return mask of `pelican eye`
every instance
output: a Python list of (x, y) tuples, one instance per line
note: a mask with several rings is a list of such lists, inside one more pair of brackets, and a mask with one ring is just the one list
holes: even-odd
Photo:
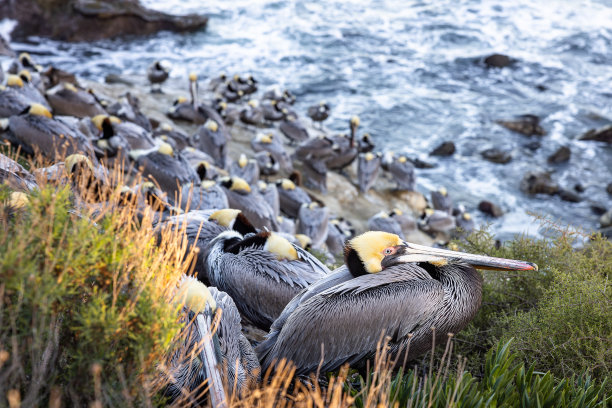
[(386, 256), (395, 254), (397, 250), (395, 247), (388, 247), (383, 250), (383, 254)]

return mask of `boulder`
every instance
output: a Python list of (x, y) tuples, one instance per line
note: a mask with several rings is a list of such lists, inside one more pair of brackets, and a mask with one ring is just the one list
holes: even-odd
[(588, 131), (581, 136), (580, 136), (579, 140), (598, 141), (607, 143), (612, 145), (612, 125), (609, 125), (602, 128), (596, 129), (592, 129)]
[(501, 217), (503, 214), (503, 210), (497, 205), (489, 201), (485, 200), (484, 200), (479, 203), (478, 208), (480, 211), (486, 214), (496, 218)]
[(561, 146), (551, 155), (547, 158), (548, 163), (553, 164), (558, 164), (563, 163), (569, 161), (571, 154), (571, 152), (569, 148), (565, 146)]
[(430, 155), (435, 156), (450, 156), (454, 154), (456, 150), (455, 145), (452, 141), (446, 141), (441, 144), (434, 149), (430, 154)]
[(607, 193), (611, 195), (612, 195), (612, 182), (608, 184), (606, 188)]
[(497, 148), (492, 148), (484, 150), (480, 153), (484, 159), (494, 163), (502, 164), (506, 164), (512, 160), (512, 156), (510, 152)]
[(553, 195), (559, 192), (559, 185), (553, 181), (549, 173), (538, 171), (531, 171), (526, 173), (520, 184), (520, 190), (527, 194), (544, 194)]
[(64, 41), (91, 41), (127, 35), (147, 35), (165, 30), (180, 32), (189, 32), (206, 28), (208, 17), (193, 14), (182, 16), (176, 16), (145, 8), (138, 0), (111, 0), (107, 1), (95, 0), (20, 0), (0, 2), (0, 15), (17, 20), (18, 24), (12, 33), (12, 37), (23, 38), (33, 35), (47, 37)]
[(496, 123), (512, 131), (528, 136), (542, 136), (546, 134), (545, 130), (539, 125), (540, 119), (538, 116), (530, 114), (526, 114), (520, 116), (514, 120), (497, 120)]
[(576, 193), (570, 190), (563, 189), (559, 191), (559, 195), (562, 200), (570, 202), (578, 202), (582, 201), (582, 198)]
[(493, 54), (484, 58), (484, 63), (487, 68), (503, 68), (512, 65), (513, 61), (509, 56), (501, 54)]

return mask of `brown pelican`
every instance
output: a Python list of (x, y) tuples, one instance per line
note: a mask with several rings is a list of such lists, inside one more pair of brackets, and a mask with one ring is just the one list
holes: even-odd
[(39, 152), (50, 158), (61, 158), (67, 155), (77, 153), (83, 153), (89, 156), (93, 154), (93, 147), (88, 139), (80, 132), (71, 128), (61, 121), (54, 119), (49, 111), (43, 106), (34, 102), (28, 109), (20, 114), (10, 117), (9, 122), (9, 128), (17, 141), (27, 155)]
[(280, 215), (280, 202), (278, 190), (275, 184), (271, 183), (267, 183), (261, 180), (257, 182), (257, 187), (260, 194), (269, 205), (270, 205), (277, 220)]
[(195, 258), (195, 273), (198, 279), (206, 284), (209, 284), (209, 279), (206, 273), (205, 264), (206, 257), (208, 256), (211, 241), (223, 232), (232, 229), (242, 234), (255, 233), (257, 232), (240, 210), (228, 209), (221, 209), (219, 210), (193, 210), (186, 213), (168, 217), (159, 226), (160, 233), (165, 228), (169, 228), (172, 230), (184, 231), (184, 235), (189, 245), (188, 250), (197, 249), (197, 254)]
[(227, 161), (227, 144), (230, 139), (230, 137), (225, 127), (220, 126), (219, 122), (209, 119), (203, 125), (198, 128), (194, 137), (194, 142), (199, 149), (213, 157), (216, 165), (222, 168), (225, 168)]
[(255, 158), (258, 163), (261, 175), (266, 176), (275, 175), (279, 172), (280, 168), (279, 164), (274, 158), (271, 153), (266, 151), (262, 151), (255, 154)]
[[(260, 374), (260, 366), (252, 347), (242, 332), (240, 315), (231, 297), (214, 287), (209, 288), (191, 277), (183, 276), (173, 300), (182, 306), (181, 310), (183, 327), (176, 341), (180, 342), (169, 357), (167, 364), (159, 367), (166, 385), (164, 392), (175, 404), (197, 405), (206, 403), (204, 391), (211, 386), (211, 399), (219, 398), (212, 406), (220, 406), (226, 395), (215, 395), (215, 391), (221, 394), (224, 388), (230, 396), (239, 396), (258, 383)], [(216, 332), (211, 333), (208, 318), (220, 308), (221, 316)], [(214, 384), (218, 380), (222, 384)]]
[(320, 248), (327, 238), (328, 230), (329, 208), (320, 206), (317, 202), (312, 202), (307, 204), (303, 203), (299, 209), (297, 221), (297, 233), (307, 235), (311, 240), (311, 246), (315, 248)]
[(267, 100), (269, 99), (264, 99), (261, 104), (261, 108), (263, 112), (264, 118), (267, 121), (278, 121), (282, 120), (286, 115), (278, 108), (276, 99)]
[(245, 154), (241, 154), (238, 160), (231, 163), (228, 170), (230, 175), (242, 178), (250, 185), (255, 184), (259, 179), (259, 175), (260, 171), (259, 166), (256, 160), (252, 159), (248, 159)]
[(296, 228), (295, 221), (292, 219), (281, 215), (277, 217), (278, 229), (279, 233), (294, 235), (296, 231)]
[(333, 144), (338, 146), (334, 151), (334, 153), (326, 162), (328, 169), (342, 172), (344, 168), (350, 165), (355, 159), (357, 157), (358, 151), (357, 145), (355, 140), (357, 128), (359, 127), (360, 122), (359, 117), (354, 116), (349, 120), (350, 132), (350, 136), (340, 135), (332, 137)]
[(211, 242), (209, 255), (206, 261), (207, 274), (212, 284), (222, 290), (226, 291), (234, 300), (241, 314), (260, 328), (267, 330), (291, 299), (303, 289), (329, 273), (327, 268), (310, 254), (278, 234), (268, 231), (245, 237), (235, 231), (228, 231), (221, 234)]
[(404, 233), (405, 234), (409, 233), (417, 229), (417, 225), (416, 221), (414, 217), (397, 208), (395, 208), (389, 212), (389, 216), (393, 219), (397, 221), (401, 228)]
[(297, 295), (274, 323), (268, 336), (256, 349), (264, 372), (283, 357), (297, 365), (296, 374), (308, 374), (319, 370), (323, 373), (336, 369), (346, 363), (359, 367), (374, 356), (383, 334), (389, 342), (390, 353), (399, 366), (431, 349), (433, 333), (435, 328), (436, 344), (445, 344), (448, 333), (456, 333), (463, 329), (475, 315), (480, 305), (482, 290), (482, 277), (474, 268), (509, 270), (538, 270), (533, 263), (469, 254), (422, 246), (403, 241), (397, 235), (381, 232), (368, 232), (350, 240), (345, 247), (345, 265)]
[(397, 157), (391, 152), (387, 152), (383, 158), (381, 165), (386, 171), (390, 172), (397, 184), (397, 190), (405, 190), (414, 191), (415, 185), (415, 173), (414, 166), (405, 155), (401, 155)]
[(350, 239), (354, 235), (349, 229), (343, 228), (342, 219), (334, 218), (329, 221), (328, 226), (328, 232), (326, 240), (326, 245), (328, 249), (334, 256), (338, 256), (343, 254), (344, 247), (346, 240)]
[(180, 208), (185, 211), (190, 210), (195, 210), (218, 209), (229, 208), (227, 197), (223, 189), (212, 180), (204, 180), (200, 183), (193, 183), (185, 184), (181, 187), (180, 202)]
[(375, 146), (371, 139), (371, 137), (369, 133), (365, 133), (360, 139), (358, 149), (359, 149), (359, 153), (366, 153), (370, 152), (374, 150)]
[(100, 138), (95, 142), (97, 148), (102, 150), (106, 154), (111, 157), (122, 151), (123, 155), (127, 155), (128, 152), (134, 150), (149, 150), (155, 148), (156, 144), (150, 133), (145, 129), (135, 123), (123, 121), (116, 116), (102, 115), (98, 115), (91, 118), (94, 133), (100, 134)]
[(445, 211), (435, 210), (431, 208), (426, 208), (419, 223), (419, 227), (424, 231), (433, 234), (441, 233), (442, 234), (448, 234), (456, 228), (455, 219)]
[(188, 183), (200, 181), (199, 177), (195, 170), (191, 167), (185, 158), (180, 153), (176, 153), (168, 143), (161, 142), (157, 150), (145, 153), (137, 152), (130, 152), (130, 156), (134, 158), (139, 169), (143, 174), (155, 180), (163, 191), (167, 193), (172, 197), (179, 192), (181, 186)]
[(281, 123), (279, 128), (282, 134), (288, 138), (291, 143), (298, 143), (306, 141), (309, 139), (309, 134), (305, 127), (299, 120), (296, 115), (289, 114)]
[(358, 165), (358, 183), (361, 192), (367, 192), (372, 186), (376, 180), (380, 169), (381, 159), (380, 153), (376, 154), (369, 152), (359, 154)]
[(47, 110), (52, 110), (44, 96), (34, 85), (29, 82), (31, 77), (28, 71), (23, 71), (18, 75), (8, 75), (6, 79), (6, 87), (11, 88), (15, 91), (21, 94), (31, 103), (37, 103), (43, 105)]
[[(162, 61), (155, 61), (148, 67), (147, 72), (147, 77), (151, 85), (151, 93), (162, 93), (161, 84), (168, 79), (169, 75), (170, 68)], [(152, 87), (157, 84), (156, 88)]]
[(313, 122), (319, 122), (322, 128), (322, 122), (328, 118), (330, 114), (330, 108), (328, 104), (322, 101), (319, 104), (311, 106), (307, 110), (307, 114)]
[(93, 95), (85, 90), (79, 89), (74, 85), (68, 82), (57, 85), (46, 92), (47, 99), (53, 110), (56, 115), (66, 115), (75, 116), (80, 118), (87, 117), (93, 117), (97, 115), (106, 114), (106, 112)]
[(242, 179), (237, 177), (227, 177), (219, 180), (220, 185), (224, 190), (227, 196), (230, 208), (240, 209), (256, 228), (263, 229), (265, 228), (275, 230), (277, 229), (276, 217), (272, 208), (258, 192), (253, 192), (248, 183)]
[(257, 100), (251, 99), (240, 113), (240, 118), (242, 122), (250, 125), (259, 126), (263, 126), (265, 121), (264, 113), (259, 104)]
[(190, 137), (180, 129), (174, 127), (167, 123), (162, 123), (153, 131), (153, 136), (160, 137), (166, 136), (168, 138), (173, 141), (176, 146), (176, 149), (181, 151), (190, 145), (191, 143)]
[(380, 212), (371, 217), (368, 221), (368, 229), (375, 231), (382, 231), (398, 235), (401, 239), (405, 239), (399, 222), (393, 218), (387, 213), (384, 211), (380, 211)]
[(276, 182), (278, 191), (279, 192), (280, 206), (281, 211), (292, 218), (297, 218), (300, 207), (304, 203), (308, 204), (312, 202), (310, 197), (302, 188), (298, 186), (292, 181), (288, 179), (281, 179)]
[(327, 193), (327, 168), (325, 162), (321, 160), (313, 158), (309, 160), (304, 160), (302, 163), (302, 171), (304, 175), (305, 185), (309, 188), (314, 189), (323, 193)]
[(251, 146), (255, 152), (268, 151), (279, 164), (282, 169), (288, 172), (291, 172), (293, 168), (292, 162), (283, 145), (281, 140), (272, 133), (258, 133), (251, 141)]
[(28, 108), (31, 102), (26, 96), (13, 87), (6, 87), (0, 84), (0, 118), (7, 118), (11, 116), (16, 115)]
[(472, 232), (475, 228), (475, 223), (470, 213), (468, 213), (463, 205), (459, 205), (457, 209), (453, 210), (453, 214), (455, 218), (456, 226), (462, 230), (462, 232), (468, 233)]
[(120, 98), (120, 100), (110, 105), (106, 109), (109, 114), (119, 117), (121, 120), (133, 123), (143, 128), (148, 132), (152, 131), (151, 121), (144, 114), (140, 109), (140, 101), (138, 97), (129, 92), (128, 92)]
[(434, 209), (446, 212), (450, 214), (452, 213), (453, 203), (448, 194), (446, 188), (442, 187), (435, 191), (431, 191), (431, 199), (432, 205)]

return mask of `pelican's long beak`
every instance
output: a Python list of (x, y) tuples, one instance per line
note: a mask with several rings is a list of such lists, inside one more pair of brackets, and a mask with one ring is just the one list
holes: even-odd
[(478, 269), (505, 270), (517, 270), (521, 271), (532, 270), (537, 271), (539, 267), (535, 264), (530, 262), (479, 255), (472, 254), (430, 247), (405, 242), (402, 246), (402, 254), (395, 260), (399, 262), (427, 262), (440, 266), (453, 261), (458, 261), (469, 264)]
[(210, 308), (207, 306), (207, 311), (203, 313), (199, 313), (196, 317), (196, 321), (202, 343), (202, 347), (200, 357), (206, 371), (207, 377), (209, 381), (209, 391), (212, 402), (212, 406), (227, 408), (226, 399), (218, 363), (215, 351), (215, 347), (213, 341), (213, 335), (210, 330)]

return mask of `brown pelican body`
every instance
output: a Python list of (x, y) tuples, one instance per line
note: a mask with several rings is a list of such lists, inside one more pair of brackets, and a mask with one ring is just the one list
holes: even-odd
[(267, 183), (263, 181), (259, 181), (257, 184), (257, 188), (259, 193), (270, 206), (277, 220), (280, 215), (280, 202), (278, 190), (274, 183)]
[(428, 207), (419, 223), (420, 228), (424, 231), (433, 234), (440, 233), (445, 234), (449, 234), (452, 230), (456, 228), (455, 218), (446, 212), (429, 208)]
[(390, 152), (384, 156), (382, 163), (383, 168), (389, 172), (390, 172), (397, 184), (397, 190), (405, 190), (414, 191), (415, 187), (415, 174), (414, 165), (409, 161), (407, 157), (403, 155), (396, 157)]
[(475, 228), (475, 223), (470, 213), (467, 212), (463, 206), (464, 205), (459, 205), (457, 209), (453, 210), (453, 214), (457, 228), (460, 228), (462, 232), (468, 233), (472, 232)]
[(325, 163), (323, 160), (313, 159), (303, 161), (302, 170), (304, 174), (305, 185), (310, 188), (317, 190), (323, 193), (327, 193), (327, 168)]
[(325, 241), (328, 233), (329, 208), (320, 206), (317, 202), (312, 202), (308, 204), (302, 204), (298, 213), (297, 224), (297, 233), (307, 235), (311, 240), (311, 246), (314, 248), (320, 248)]
[(446, 188), (442, 187), (436, 191), (431, 191), (431, 199), (432, 205), (435, 210), (439, 210), (450, 214), (452, 213), (453, 205), (453, 201), (449, 196)]
[(162, 139), (167, 138), (165, 141), (169, 140), (173, 141), (176, 149), (181, 151), (187, 147), (189, 147), (191, 143), (190, 138), (186, 133), (177, 128), (173, 128), (171, 125), (164, 123), (159, 126), (153, 133), (153, 136), (157, 137), (161, 137)]
[(6, 118), (18, 114), (28, 108), (31, 102), (23, 93), (13, 87), (5, 87), (0, 84), (0, 118)]
[(291, 172), (293, 168), (292, 162), (283, 145), (280, 139), (272, 133), (264, 134), (259, 132), (251, 141), (251, 146), (255, 152), (267, 151), (273, 156), (275, 160), (280, 166), (280, 168), (288, 172)]
[(152, 132), (152, 127), (148, 118), (140, 111), (140, 102), (139, 98), (133, 95), (128, 91), (120, 100), (108, 106), (107, 111), (110, 115), (118, 116), (122, 120), (136, 124), (144, 129), (148, 132)]
[(330, 114), (330, 108), (328, 104), (324, 102), (320, 102), (319, 104), (308, 107), (307, 114), (313, 122), (319, 122), (322, 128), (322, 122), (328, 118)]
[(358, 117), (354, 115), (349, 122), (350, 128), (350, 136), (340, 135), (332, 137), (335, 146), (334, 153), (326, 162), (328, 169), (332, 170), (343, 171), (344, 168), (348, 166), (354, 161), (358, 154), (358, 147), (355, 140), (357, 128), (358, 128), (360, 121)]
[(292, 218), (297, 218), (299, 210), (302, 204), (310, 204), (312, 201), (310, 197), (302, 188), (298, 186), (292, 181), (288, 179), (283, 179), (276, 182), (280, 201), (280, 208), (282, 212)]
[(255, 159), (258, 163), (259, 168), (260, 170), (260, 174), (264, 176), (269, 176), (278, 174), (280, 167), (279, 163), (275, 160), (271, 153), (266, 151), (262, 151), (255, 154)]
[[(239, 396), (258, 383), (260, 375), (260, 366), (252, 347), (242, 333), (240, 315), (231, 297), (214, 287), (208, 288), (191, 277), (184, 276), (174, 298), (175, 302), (183, 305), (181, 321), (184, 325), (177, 341), (181, 342), (169, 358), (162, 375), (168, 384), (163, 392), (175, 404), (190, 405), (205, 405), (209, 396), (203, 392), (210, 386), (212, 372), (218, 369), (222, 383), (214, 386), (224, 386), (229, 395)], [(206, 316), (215, 312), (221, 308), (221, 316), (217, 331), (213, 334), (203, 326), (208, 324)], [(215, 367), (211, 362), (207, 352), (213, 352), (219, 367)]]
[(79, 89), (70, 83), (62, 83), (50, 89), (46, 93), (47, 99), (53, 110), (56, 115), (69, 115), (81, 118), (86, 117), (93, 117), (97, 115), (106, 114), (106, 112), (93, 95), (85, 90)]
[(367, 360), (373, 358), (382, 335), (388, 336), (391, 357), (395, 358), (399, 366), (431, 349), (433, 332), (431, 328), (435, 326), (436, 344), (446, 343), (447, 333), (456, 333), (464, 328), (477, 312), (481, 302), (482, 278), (473, 267), (482, 267), (511, 270), (538, 270), (536, 265), (524, 262), (468, 254), (426, 247), (405, 242), (396, 235), (380, 232), (369, 232), (350, 240), (345, 249), (345, 265), (308, 288), (294, 298), (273, 325), (267, 339), (256, 349), (264, 372), (277, 361), (285, 357), (296, 365), (296, 375), (316, 372), (320, 364), (322, 373), (336, 369), (347, 363), (359, 368)]
[(310, 254), (275, 233), (263, 232), (245, 238), (237, 232), (229, 231), (221, 234), (212, 241), (206, 264), (207, 274), (212, 284), (222, 290), (226, 291), (234, 300), (241, 314), (260, 328), (267, 330), (293, 297), (309, 285), (327, 275), (328, 269)]
[(338, 256), (342, 254), (344, 249), (345, 242), (349, 239), (353, 237), (355, 231), (352, 231), (344, 225), (343, 226), (344, 220), (342, 219), (335, 218), (330, 220), (328, 224), (328, 232), (326, 240), (326, 245), (328, 249), (334, 256)]
[(381, 159), (381, 155), (369, 152), (367, 153), (363, 153), (359, 155), (358, 164), (358, 183), (360, 191), (365, 193), (370, 189), (376, 180), (380, 169)]
[(39, 104), (33, 104), (25, 111), (19, 115), (12, 116), (9, 120), (9, 128), (17, 141), (22, 147), (24, 152), (28, 154), (39, 152), (50, 158), (61, 158), (74, 153), (82, 153), (86, 155), (93, 155), (93, 147), (88, 139), (80, 132), (72, 129), (62, 122), (53, 118), (49, 111)]
[(250, 185), (255, 184), (259, 179), (260, 170), (257, 161), (253, 159), (247, 159), (246, 154), (241, 154), (238, 160), (230, 164), (229, 168), (229, 172), (230, 176), (235, 176), (243, 179)]
[(282, 121), (279, 128), (282, 134), (288, 138), (291, 143), (300, 143), (305, 141), (309, 139), (309, 134), (305, 127), (299, 120), (296, 115), (288, 115), (285, 120)]
[(240, 118), (243, 123), (256, 126), (263, 126), (265, 121), (264, 113), (258, 103), (256, 99), (251, 99), (240, 113)]
[(220, 126), (219, 122), (212, 120), (208, 120), (206, 123), (199, 127), (194, 137), (194, 142), (200, 150), (210, 155), (215, 160), (214, 164), (221, 168), (225, 168), (227, 161), (227, 144), (230, 138), (229, 135), (224, 127)]
[(235, 177), (220, 179), (220, 185), (224, 190), (227, 196), (230, 208), (240, 209), (256, 228), (262, 229), (266, 228), (270, 230), (277, 230), (276, 216), (274, 215), (274, 211), (262, 196), (257, 192), (252, 191), (250, 186), (242, 179)]
[(186, 184), (201, 181), (195, 170), (191, 167), (185, 158), (179, 153), (174, 152), (170, 145), (166, 143), (161, 143), (159, 148), (155, 151), (144, 154), (139, 154), (135, 156), (137, 165), (142, 172), (144, 176), (148, 176), (156, 181), (162, 190), (172, 197), (180, 191), (180, 186)]
[(52, 110), (41, 91), (32, 83), (32, 76), (28, 70), (21, 70), (18, 75), (8, 75), (6, 81), (6, 86), (12, 88), (22, 94), (31, 103), (37, 103), (42, 105), (49, 110)]
[(265, 121), (278, 121), (282, 120), (285, 116), (281, 109), (278, 108), (277, 100), (271, 99), (273, 100), (263, 100), (261, 106), (263, 113)]
[(222, 209), (229, 208), (227, 197), (223, 189), (212, 180), (205, 180), (200, 183), (191, 183), (181, 186), (181, 199), (180, 206), (182, 210), (187, 211), (187, 209), (192, 210)]
[[(162, 93), (161, 84), (167, 80), (169, 76), (169, 68), (161, 61), (156, 61), (150, 65), (147, 70), (147, 77), (151, 85), (151, 92)], [(153, 89), (153, 85), (157, 85), (157, 87)]]
[(382, 211), (372, 216), (368, 221), (368, 229), (374, 231), (382, 231), (397, 235), (402, 239), (404, 239), (404, 237), (401, 226), (394, 218), (390, 217), (388, 213)]

